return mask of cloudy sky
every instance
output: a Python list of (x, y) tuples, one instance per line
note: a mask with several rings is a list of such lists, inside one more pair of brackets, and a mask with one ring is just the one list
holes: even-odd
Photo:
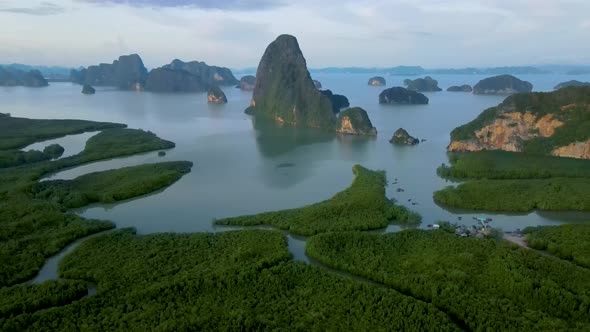
[(256, 66), (267, 44), (280, 34), (287, 33), (297, 37), (310, 67), (345, 66), (373, 66), (420, 65), (427, 67), (495, 66), (556, 63), (567, 64), (590, 64), (590, 0), (281, 0), (0, 0), (0, 63), (14, 62), (41, 65), (85, 66), (101, 62), (110, 62), (121, 54), (139, 53), (148, 67), (157, 67), (175, 59), (205, 61), (210, 64), (239, 68)]

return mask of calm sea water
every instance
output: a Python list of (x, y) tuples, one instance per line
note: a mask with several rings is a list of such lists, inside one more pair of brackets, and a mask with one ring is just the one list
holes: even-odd
[[(471, 216), (492, 216), (494, 225), (508, 231), (532, 225), (553, 225), (565, 222), (590, 222), (590, 214), (571, 212), (558, 213), (538, 212), (516, 215), (450, 210), (437, 206), (432, 199), (433, 192), (451, 184), (437, 177), (435, 170), (442, 163), (447, 163), (446, 147), (452, 129), (471, 120), (485, 109), (502, 102), (503, 96), (476, 96), (471, 94), (442, 92), (427, 93), (431, 104), (415, 106), (378, 105), (378, 94), (384, 89), (366, 86), (369, 75), (327, 74), (314, 76), (328, 89), (347, 96), (353, 106), (361, 106), (366, 110), (379, 133), (376, 138), (344, 136), (304, 129), (280, 128), (253, 122), (243, 111), (249, 103), (251, 94), (232, 87), (223, 88), (230, 102), (225, 105), (207, 105), (206, 94), (162, 94), (127, 92), (98, 88), (96, 95), (87, 96), (80, 93), (81, 87), (67, 83), (54, 83), (48, 88), (0, 88), (1, 112), (8, 112), (15, 116), (35, 118), (72, 118), (127, 123), (129, 127), (150, 130), (162, 137), (176, 142), (178, 146), (162, 158), (152, 153), (90, 164), (56, 174), (50, 178), (70, 179), (89, 172), (166, 160), (188, 160), (194, 162), (193, 171), (169, 188), (151, 195), (113, 205), (96, 205), (76, 211), (85, 217), (112, 220), (120, 227), (135, 226), (140, 233), (213, 231), (212, 219), (296, 207), (326, 199), (349, 185), (353, 177), (351, 169), (355, 163), (369, 168), (386, 170), (390, 184), (387, 190), (388, 196), (421, 213), (424, 218), (422, 227), (440, 220), (471, 222)], [(519, 77), (532, 82), (536, 91), (551, 91), (555, 84), (572, 79), (590, 81), (590, 76), (524, 75)], [(412, 135), (427, 140), (416, 147), (394, 146), (388, 142), (394, 131), (402, 126)], [(476, 83), (484, 77), (469, 75), (440, 75), (434, 77), (444, 90), (451, 85)], [(66, 147), (65, 156), (80, 152), (91, 133), (54, 140)], [(401, 85), (405, 77), (386, 77), (388, 87)], [(32, 146), (39, 149), (55, 141), (49, 141)], [(396, 231), (397, 226), (390, 226), (389, 230)]]

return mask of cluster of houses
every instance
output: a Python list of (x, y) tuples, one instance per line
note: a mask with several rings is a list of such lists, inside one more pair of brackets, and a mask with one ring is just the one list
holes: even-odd
[[(492, 220), (491, 218), (479, 217), (472, 217), (476, 222), (473, 226), (459, 225), (454, 225), (455, 229), (455, 235), (463, 237), (474, 237), (482, 239), (490, 235), (491, 228), (489, 224)], [(441, 228), (441, 225), (437, 224), (428, 225), (428, 227), (434, 230)]]

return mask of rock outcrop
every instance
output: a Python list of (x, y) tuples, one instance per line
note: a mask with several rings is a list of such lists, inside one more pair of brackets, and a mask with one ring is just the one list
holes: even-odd
[(322, 87), (322, 86), (321, 82), (317, 80), (313, 80), (314, 85), (317, 89), (321, 89)]
[(253, 91), (255, 87), (256, 81), (256, 77), (251, 75), (246, 75), (241, 78), (237, 87), (241, 89), (242, 90), (249, 91)]
[(463, 84), (465, 85), (457, 86), (452, 86), (447, 89), (448, 92), (472, 92), (472, 90), (473, 90), (471, 86), (467, 84)]
[(549, 114), (539, 118), (534, 114), (523, 112), (503, 112), (501, 116), (495, 119), (490, 123), (475, 131), (475, 139), (464, 141), (453, 141), (449, 147), (449, 151), (468, 151), (491, 150), (502, 150), (514, 152), (521, 152), (523, 148), (523, 142), (538, 137), (550, 137), (555, 131), (555, 129), (563, 125), (563, 122), (555, 118), (553, 114)]
[(414, 91), (412, 91), (402, 87), (392, 87), (381, 92), (379, 96), (379, 103), (382, 104), (428, 104), (429, 100), (426, 96), (421, 93)]
[(90, 95), (91, 94), (95, 94), (96, 91), (95, 90), (93, 87), (87, 84), (84, 84), (81, 92), (84, 94)]
[(354, 107), (341, 112), (338, 118), (338, 126), (336, 130), (338, 133), (358, 135), (364, 135), (373, 136), (377, 135), (377, 130), (372, 124), (368, 116), (367, 112), (363, 109), (359, 107)]
[(121, 56), (111, 64), (101, 64), (89, 67), (80, 71), (72, 70), (70, 74), (70, 78), (74, 83), (83, 84), (87, 84), (93, 86), (113, 86), (123, 90), (141, 90), (145, 83), (148, 74), (146, 69), (140, 56), (136, 54)]
[(239, 83), (239, 82), (234, 76), (230, 69), (225, 67), (210, 66), (203, 62), (196, 61), (184, 62), (178, 59), (174, 59), (170, 64), (162, 66), (162, 68), (177, 71), (185, 71), (201, 79), (207, 87), (216, 86), (235, 85)]
[(207, 99), (208, 103), (220, 104), (224, 104), (227, 103), (227, 99), (225, 94), (220, 87), (216, 86), (210, 88), (208, 92)]
[(590, 82), (583, 82), (575, 80), (569, 80), (571, 81), (563, 82), (558, 84), (553, 88), (556, 90), (566, 87), (573, 86), (590, 86)]
[(226, 85), (234, 85), (239, 82), (233, 75), (231, 71), (227, 68), (207, 65), (206, 63), (196, 61), (184, 62), (175, 58), (170, 64), (151, 70), (146, 81), (145, 87), (147, 91), (158, 92), (201, 92), (208, 91), (210, 87)]
[(408, 79), (404, 80), (404, 84), (405, 84), (408, 90), (416, 91), (421, 92), (435, 92), (442, 91), (442, 89), (438, 87), (438, 81), (433, 79), (429, 75), (424, 78), (420, 78), (413, 80)]
[(84, 69), (71, 71), (70, 78), (72, 82), (94, 86), (113, 86), (123, 90), (134, 90), (138, 91), (144, 89), (155, 92), (205, 92), (212, 86), (229, 85), (234, 85), (238, 82), (229, 69), (223, 67), (209, 66), (205, 63), (196, 61), (186, 62), (176, 59), (170, 63), (159, 68), (154, 69), (148, 73), (139, 55), (133, 54), (125, 56), (121, 56), (111, 64), (101, 64)]
[(201, 78), (183, 70), (175, 70), (164, 68), (157, 68), (150, 71), (148, 78), (145, 84), (145, 88), (147, 91), (168, 93), (177, 92), (203, 92), (208, 90), (209, 86)]
[(562, 147), (557, 148), (552, 151), (550, 155), (556, 156), (573, 158), (590, 159), (590, 139), (582, 142), (575, 142)]
[(281, 124), (285, 124), (334, 130), (338, 127), (330, 98), (322, 94), (314, 85), (307, 68), (305, 59), (300, 49), (296, 38), (289, 35), (281, 35), (267, 47), (258, 67), (256, 77), (257, 81), (253, 94), (251, 105), (245, 112), (258, 117), (269, 118)]
[(508, 97), (500, 105), (487, 109), (474, 120), (467, 124), (454, 129), (451, 135), (451, 142), (448, 147), (448, 151), (460, 151), (501, 150), (515, 152), (521, 152), (578, 158), (590, 158), (590, 117), (590, 87), (570, 87), (560, 89), (550, 93), (539, 93), (519, 94)]
[(503, 94), (526, 93), (532, 91), (533, 85), (529, 82), (521, 80), (511, 75), (501, 75), (487, 78), (480, 81), (473, 87), (473, 94)]
[(31, 70), (27, 72), (21, 70), (10, 68), (6, 68), (0, 67), (0, 86), (14, 86), (37, 87), (45, 87), (49, 85), (47, 81), (39, 70)]
[(415, 145), (420, 143), (419, 139), (411, 136), (405, 129), (401, 128), (399, 128), (399, 129), (395, 131), (392, 137), (389, 142), (393, 144), (408, 145)]
[(327, 89), (329, 90), (320, 90), (320, 92), (324, 95), (329, 97), (332, 103), (333, 111), (335, 114), (341, 112), (339, 111), (343, 108), (349, 107), (350, 105), (349, 101), (346, 96), (337, 94), (333, 94), (331, 90)]
[(368, 84), (370, 86), (385, 86), (386, 84), (386, 79), (380, 76), (376, 76), (369, 79)]

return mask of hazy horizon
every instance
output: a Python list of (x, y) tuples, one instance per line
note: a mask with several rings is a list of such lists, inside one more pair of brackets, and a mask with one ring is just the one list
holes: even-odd
[(0, 4), (0, 19), (13, 33), (1, 35), (0, 64), (21, 63), (30, 65), (76, 67), (111, 62), (120, 55), (134, 53), (140, 54), (147, 68), (154, 68), (169, 63), (176, 58), (186, 61), (199, 60), (209, 64), (239, 69), (256, 67), (267, 45), (280, 34), (287, 33), (297, 37), (310, 68), (343, 67), (393, 67), (401, 65), (443, 68), (560, 65), (590, 65), (590, 44), (583, 42), (590, 32), (590, 2), (582, 0), (551, 1), (547, 0), (440, 1), (432, 0), (417, 2), (408, 0), (322, 1), (305, 0), (296, 2), (261, 0), (230, 0), (224, 1), (202, 0), (69, 0), (31, 1), (2, 0)]

